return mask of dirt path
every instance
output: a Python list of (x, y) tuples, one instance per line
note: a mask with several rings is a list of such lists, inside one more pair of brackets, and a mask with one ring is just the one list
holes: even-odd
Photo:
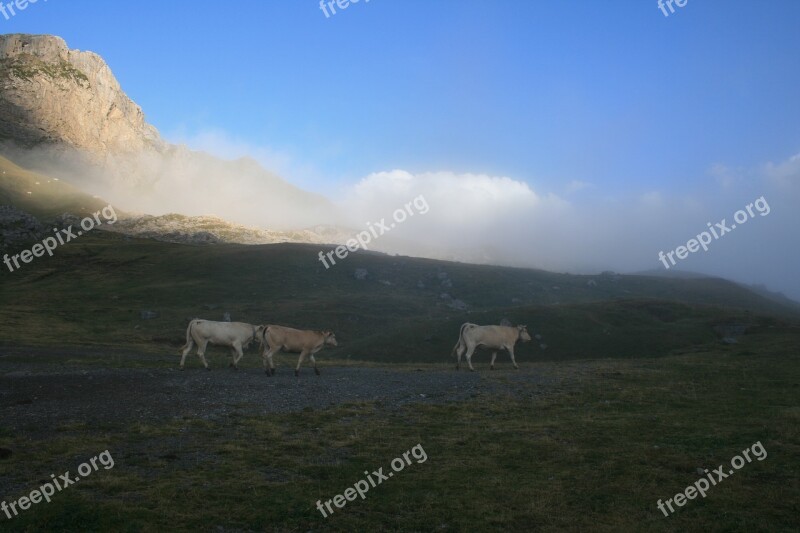
[(77, 422), (93, 425), (107, 423), (149, 422), (182, 417), (213, 419), (233, 414), (262, 415), (278, 412), (300, 411), (308, 408), (319, 409), (350, 402), (379, 400), (391, 408), (417, 402), (437, 403), (462, 400), (479, 394), (501, 392), (532, 384), (546, 388), (557, 380), (543, 377), (529, 369), (474, 373), (450, 370), (407, 370), (364, 367), (325, 367), (321, 376), (315, 376), (309, 367), (304, 369), (298, 379), (290, 368), (283, 368), (271, 379), (260, 370), (250, 368), (237, 371), (220, 367), (209, 372), (201, 369), (143, 369), (83, 367), (68, 367), (38, 364), (4, 363), (0, 357), (0, 425), (32, 433), (49, 432), (60, 425)]

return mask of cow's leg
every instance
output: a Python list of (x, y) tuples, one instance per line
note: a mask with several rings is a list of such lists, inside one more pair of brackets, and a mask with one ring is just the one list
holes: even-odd
[(494, 366), (497, 354), (497, 351), (493, 351), (491, 360), (490, 369), (490, 370), (494, 370)]
[(194, 339), (190, 336), (188, 341), (183, 350), (180, 365), (180, 369), (184, 371), (184, 365), (187, 354), (191, 351), (194, 346)]
[(313, 367), (316, 375), (320, 375), (320, 372), (317, 367), (315, 358), (313, 354), (310, 355), (310, 360), (313, 364)]
[(232, 345), (230, 348), (231, 356), (231, 360), (229, 364), (229, 367), (234, 367), (235, 365), (236, 352), (234, 347)]
[(205, 351), (208, 344), (208, 340), (204, 340), (198, 343), (198, 350), (197, 354), (203, 364), (207, 370), (210, 370), (209, 366), (205, 357)]
[(186, 356), (191, 352), (194, 347), (194, 338), (189, 334), (189, 339), (186, 343), (186, 346), (183, 347), (183, 352), (181, 355), (181, 370), (183, 370), (183, 365), (186, 361)]
[(243, 351), (242, 347), (241, 342), (235, 341), (232, 348), (234, 352), (233, 355), (235, 356), (232, 363), (233, 367), (238, 370), (238, 362), (242, 359), (243, 355)]
[(301, 364), (308, 354), (308, 350), (303, 350), (300, 354), (295, 372), (295, 376), (299, 376), (299, 371)]
[(512, 345), (506, 348), (511, 358), (513, 365), (515, 369), (519, 370), (519, 368), (515, 360), (514, 351), (514, 346)]
[[(274, 365), (272, 357), (273, 357), (273, 350), (265, 348), (262, 354), (263, 361), (265, 372), (268, 376), (274, 375)], [(269, 361), (269, 366), (267, 365)]]
[(469, 367), (470, 371), (475, 371), (471, 363), (471, 358), (476, 348), (476, 346), (468, 344), (465, 356)]
[(457, 361), (456, 370), (460, 370), (460, 366), (461, 358), (465, 351), (465, 349), (464, 345), (459, 342), (459, 343), (456, 349), (457, 359)]

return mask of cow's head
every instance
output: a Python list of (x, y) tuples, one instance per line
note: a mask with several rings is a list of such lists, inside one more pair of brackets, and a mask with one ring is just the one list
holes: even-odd
[(519, 339), (523, 341), (523, 342), (527, 342), (532, 340), (527, 330), (527, 326), (523, 325), (518, 325), (517, 328), (519, 332)]
[(324, 339), (325, 344), (331, 345), (334, 346), (338, 346), (338, 345), (337, 341), (333, 332), (329, 330), (326, 330), (322, 332)]

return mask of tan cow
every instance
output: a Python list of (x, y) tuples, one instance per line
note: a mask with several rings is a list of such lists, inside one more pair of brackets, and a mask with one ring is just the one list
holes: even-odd
[[(265, 372), (271, 376), (275, 374), (275, 369), (273, 361), (273, 355), (280, 351), (300, 354), (297, 366), (294, 374), (299, 377), (299, 369), (305, 357), (310, 355), (310, 359), (314, 366), (315, 374), (320, 375), (314, 355), (326, 345), (338, 346), (334, 333), (328, 330), (322, 331), (300, 330), (282, 326), (267, 325), (262, 332), (262, 355), (264, 363)], [(266, 366), (269, 360), (269, 368)]]
[(471, 362), (471, 358), (475, 350), (479, 347), (492, 349), (491, 369), (493, 369), (498, 350), (504, 349), (508, 351), (515, 368), (518, 369), (514, 354), (514, 346), (519, 339), (525, 342), (532, 340), (525, 326), (521, 325), (515, 327), (505, 326), (481, 326), (465, 322), (460, 329), (459, 339), (452, 352), (457, 354), (457, 364), (456, 369), (460, 368), (461, 357), (466, 351), (466, 357), (470, 370), (474, 371)]
[(243, 348), (245, 349), (255, 340), (259, 340), (264, 326), (255, 326), (247, 323), (235, 322), (218, 322), (199, 319), (194, 319), (188, 325), (186, 335), (186, 344), (181, 348), (182, 354), (180, 369), (184, 370), (184, 363), (187, 355), (195, 343), (199, 346), (197, 354), (206, 369), (211, 370), (204, 356), (206, 348), (209, 343), (214, 345), (227, 346), (231, 348), (233, 360), (230, 365), (238, 370), (238, 363), (243, 356)]

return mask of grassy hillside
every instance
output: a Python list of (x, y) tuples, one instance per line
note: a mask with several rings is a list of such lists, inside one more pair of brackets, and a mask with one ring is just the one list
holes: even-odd
[(93, 197), (62, 181), (39, 174), (25, 170), (4, 157), (0, 156), (0, 205), (10, 204), (37, 217), (48, 219), (67, 212), (80, 216), (85, 216), (109, 204), (101, 199)]
[[(56, 250), (56, 256), (39, 258), (15, 272), (3, 271), (0, 277), (0, 340), (13, 345), (113, 346), (170, 355), (183, 343), (186, 322), (193, 317), (221, 320), (225, 311), (236, 321), (285, 324), (311, 329), (334, 328), (342, 346), (327, 353), (336, 357), (384, 361), (444, 361), (448, 356), (462, 322), (497, 323), (503, 318), (529, 325), (531, 331), (544, 337), (519, 349), (521, 360), (607, 356), (634, 356), (645, 348), (652, 354), (716, 340), (713, 326), (726, 323), (744, 323), (763, 327), (777, 320), (759, 316), (797, 317), (792, 308), (765, 299), (733, 283), (715, 279), (666, 279), (638, 276), (576, 276), (532, 270), (472, 265), (358, 252), (328, 270), (317, 260), (318, 246), (290, 244), (257, 246), (228, 245), (189, 246), (126, 238), (97, 230)], [(144, 310), (160, 313), (157, 319), (143, 320), (139, 315)], [(466, 302), (466, 311), (452, 308), (453, 298)], [(367, 279), (355, 279), (354, 269), (367, 269)]]

